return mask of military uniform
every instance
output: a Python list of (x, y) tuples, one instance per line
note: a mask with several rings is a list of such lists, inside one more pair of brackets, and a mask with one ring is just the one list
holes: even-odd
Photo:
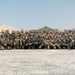
[(14, 44), (14, 49), (19, 49), (20, 48), (19, 44), (20, 46), (20, 40), (18, 36), (16, 39), (15, 37)]

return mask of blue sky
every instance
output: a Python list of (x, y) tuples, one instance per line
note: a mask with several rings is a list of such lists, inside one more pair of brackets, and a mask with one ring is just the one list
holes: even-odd
[(75, 28), (75, 0), (0, 0), (0, 23), (2, 23), (9, 26), (15, 27), (15, 28), (27, 30), (36, 29), (46, 26), (50, 27), (50, 28), (62, 30), (65, 29), (70, 29)]

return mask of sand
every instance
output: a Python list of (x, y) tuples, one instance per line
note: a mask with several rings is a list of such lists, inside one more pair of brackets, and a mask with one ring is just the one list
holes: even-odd
[(75, 50), (1, 50), (0, 53), (0, 75), (75, 75)]

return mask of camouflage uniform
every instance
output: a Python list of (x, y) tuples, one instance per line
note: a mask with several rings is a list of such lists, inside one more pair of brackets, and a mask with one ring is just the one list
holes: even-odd
[(14, 49), (19, 49), (20, 48), (19, 44), (20, 46), (20, 40), (18, 36), (17, 36), (14, 41)]

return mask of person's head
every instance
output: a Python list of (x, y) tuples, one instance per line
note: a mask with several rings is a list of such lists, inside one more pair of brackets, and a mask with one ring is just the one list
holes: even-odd
[(3, 35), (4, 31), (4, 30), (2, 30), (1, 32)]
[(24, 33), (24, 31), (25, 30), (21, 29), (21, 33)]

